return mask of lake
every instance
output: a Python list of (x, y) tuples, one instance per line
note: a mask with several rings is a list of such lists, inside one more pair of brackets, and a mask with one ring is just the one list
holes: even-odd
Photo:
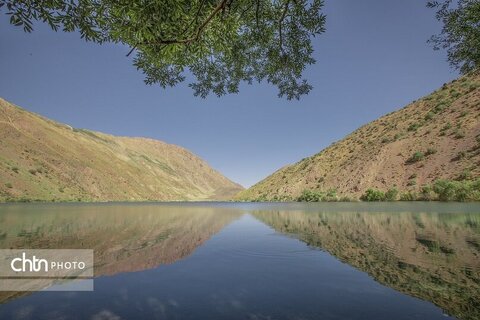
[(0, 319), (340, 319), (480, 319), (480, 204), (411, 202), (407, 203), (208, 203), (8, 204), (0, 205), (0, 249), (22, 248), (93, 249), (95, 257), (94, 292), (0, 292)]

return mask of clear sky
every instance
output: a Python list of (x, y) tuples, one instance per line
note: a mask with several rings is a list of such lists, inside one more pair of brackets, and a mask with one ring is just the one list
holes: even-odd
[(150, 137), (186, 147), (231, 179), (247, 187), (267, 176), (281, 167), (316, 153), (360, 126), (429, 93), (457, 76), (457, 72), (448, 66), (445, 52), (435, 51), (425, 42), (431, 35), (440, 32), (441, 25), (435, 20), (433, 11), (425, 7), (425, 1), (413, 0), (326, 0), (325, 12), (327, 17), (327, 32), (314, 39), (316, 64), (308, 68), (306, 75), (315, 89), (300, 101), (288, 101), (277, 98), (277, 89), (266, 84), (242, 87), (239, 94), (219, 98), (212, 96), (204, 100), (195, 98), (186, 84), (165, 90), (156, 86), (148, 86), (143, 83), (143, 75), (132, 66), (131, 59), (125, 57), (129, 49), (123, 45), (85, 43), (76, 33), (54, 32), (40, 24), (32, 34), (26, 34), (20, 29), (9, 25), (7, 16), (0, 9), (0, 96), (29, 110), (78, 128), (85, 128), (118, 135)]

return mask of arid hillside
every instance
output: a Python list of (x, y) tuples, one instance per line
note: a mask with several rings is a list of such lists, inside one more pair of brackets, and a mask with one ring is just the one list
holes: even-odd
[(118, 137), (88, 130), (74, 128), (48, 119), (20, 108), (0, 98), (0, 201), (130, 201), (153, 200), (165, 201), (184, 200), (216, 200), (227, 199), (242, 190), (241, 186), (231, 181), (213, 169), (203, 160), (181, 147), (146, 138)]
[(444, 86), (431, 94), (397, 111), (386, 115), (358, 129), (340, 141), (333, 144), (316, 155), (304, 159), (293, 165), (285, 167), (236, 196), (240, 200), (295, 200), (306, 191), (332, 193), (338, 198), (345, 197), (357, 199), (369, 189), (373, 188), (384, 191), (395, 188), (401, 193), (415, 194), (420, 192), (423, 187), (438, 179), (446, 179), (454, 181), (465, 181), (480, 177), (480, 76), (478, 73), (462, 77)]

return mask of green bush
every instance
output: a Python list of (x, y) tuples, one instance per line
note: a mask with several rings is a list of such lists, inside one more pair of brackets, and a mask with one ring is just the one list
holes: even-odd
[(452, 126), (450, 122), (446, 123), (448, 124), (445, 124), (445, 126), (441, 128), (441, 131), (445, 131), (449, 130)]
[(395, 188), (390, 188), (385, 194), (385, 200), (388, 201), (393, 201), (397, 200), (398, 192), (399, 191)]
[(436, 198), (435, 194), (431, 185), (423, 185), (421, 189), (421, 200), (427, 201), (431, 201), (435, 199)]
[(437, 150), (433, 148), (428, 148), (425, 154), (427, 156), (432, 155), (438, 152), (437, 151)]
[(435, 181), (433, 187), (434, 192), (438, 195), (438, 200), (443, 201), (476, 201), (480, 200), (480, 179), (473, 181), (460, 181), (438, 180)]
[(454, 200), (455, 192), (455, 187), (453, 183), (453, 182), (446, 180), (436, 180), (433, 187), (434, 192), (438, 195), (438, 199), (441, 201), (450, 201)]
[(457, 180), (461, 181), (466, 180), (468, 180), (472, 178), (472, 175), (470, 170), (468, 169), (464, 169), (460, 174)]
[(417, 180), (412, 179), (407, 182), (407, 186), (415, 186), (417, 184), (416, 181)]
[(443, 111), (447, 106), (444, 102), (439, 103), (434, 109), (433, 112), (435, 113), (439, 113)]
[(296, 200), (299, 202), (331, 202), (336, 201), (338, 200), (337, 196), (336, 191), (335, 189), (331, 189), (326, 192), (316, 191), (314, 191), (306, 189), (302, 193)]
[(401, 194), (400, 199), (402, 201), (416, 201), (417, 199), (416, 193), (412, 192), (406, 192)]
[(300, 196), (297, 199), (298, 202), (316, 202), (320, 201), (320, 194), (310, 190), (304, 190)]
[(363, 201), (385, 201), (386, 198), (385, 193), (377, 189), (367, 189), (360, 199)]
[[(402, 193), (399, 197), (401, 201), (415, 201), (419, 200), (430, 201), (434, 200), (445, 201), (480, 201), (480, 178), (473, 181), (465, 180), (461, 181), (437, 180), (431, 185), (426, 185), (422, 186), (418, 194), (413, 191), (409, 191)], [(390, 189), (385, 193), (378, 189), (370, 188), (360, 197), (360, 200), (365, 201), (395, 201), (398, 197), (398, 191), (395, 187)]]
[(466, 201), (471, 199), (471, 195), (470, 197), (471, 191), (471, 187), (466, 183), (461, 183), (456, 185), (455, 196), (455, 200), (458, 201)]
[(407, 164), (409, 164), (417, 162), (423, 160), (425, 156), (423, 152), (417, 151), (407, 160)]
[(5, 186), (8, 188), (13, 188), (12, 184), (10, 183), (5, 183)]
[(461, 93), (459, 92), (455, 92), (457, 91), (454, 92), (451, 94), (453, 98), (457, 98), (461, 96)]
[(425, 116), (424, 118), (426, 121), (431, 120), (433, 119), (434, 115), (434, 113), (432, 112), (428, 112)]
[(471, 187), (471, 196), (470, 194), (471, 199), (468, 200), (479, 201), (480, 201), (480, 178), (477, 179), (477, 180), (469, 182), (469, 183)]
[(455, 131), (454, 138), (457, 139), (461, 139), (465, 137), (465, 132), (462, 130), (459, 129)]
[(410, 125), (407, 129), (407, 131), (416, 131), (419, 127), (420, 129), (421, 125), (417, 123), (412, 123), (414, 124), (410, 124)]

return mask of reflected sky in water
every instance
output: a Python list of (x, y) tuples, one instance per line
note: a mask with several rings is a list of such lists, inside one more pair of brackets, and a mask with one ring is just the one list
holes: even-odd
[(195, 204), (11, 205), (0, 206), (0, 248), (91, 248), (95, 250), (95, 290), (91, 292), (0, 292), (0, 319), (130, 319), (135, 318), (174, 319), (446, 319), (448, 315), (463, 319), (478, 319), (480, 295), (480, 204), (401, 203), (381, 204), (254, 204), (199, 203)]

